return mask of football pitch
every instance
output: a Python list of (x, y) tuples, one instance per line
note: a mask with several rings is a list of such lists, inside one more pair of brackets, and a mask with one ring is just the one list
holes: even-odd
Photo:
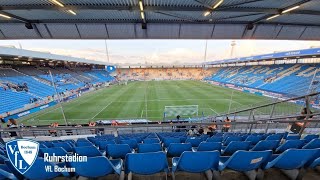
[[(62, 109), (68, 122), (72, 124), (84, 124), (90, 121), (105, 120), (138, 119), (146, 119), (155, 121), (159, 121), (163, 120), (164, 110), (165, 106), (194, 105), (198, 105), (198, 112), (199, 116), (206, 116), (215, 115), (235, 110), (247, 108), (256, 104), (260, 104), (270, 102), (270, 98), (259, 96), (205, 83), (198, 81), (190, 81), (159, 81), (131, 82), (126, 85), (116, 85), (85, 94), (80, 97), (69, 102), (63, 103), (61, 108), (59, 104), (55, 106), (19, 119), (24, 125), (46, 125), (56, 121), (60, 124), (64, 124)], [(296, 105), (281, 105), (281, 109), (290, 109), (290, 111), (298, 109)]]

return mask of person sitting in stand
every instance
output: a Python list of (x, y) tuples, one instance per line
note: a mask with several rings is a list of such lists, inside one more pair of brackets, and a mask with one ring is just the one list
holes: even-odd
[[(51, 130), (49, 130), (50, 135), (53, 136), (57, 136), (57, 130), (53, 129)], [(52, 123), (49, 127), (51, 128), (55, 128), (59, 126), (58, 122), (56, 122)]]
[[(7, 127), (11, 129), (12, 128), (18, 128), (18, 126), (17, 121), (12, 118), (10, 118), (7, 124)], [(11, 138), (12, 137), (17, 137), (17, 132), (13, 131), (14, 132), (9, 132)]]
[[(95, 127), (96, 126), (96, 122), (90, 121), (89, 120), (88, 126), (91, 127)], [(90, 129), (91, 133), (94, 134), (95, 134), (95, 129)]]
[(227, 116), (225, 120), (224, 119), (225, 124), (223, 125), (222, 132), (228, 132), (231, 127), (231, 121)]
[[(296, 122), (291, 125), (290, 129), (293, 133), (297, 133), (296, 134), (300, 132), (301, 128), (302, 129), (305, 122), (303, 122), (299, 121), (301, 122)], [(307, 118), (310, 120), (313, 116), (312, 114), (313, 114), (310, 110), (310, 114), (309, 117), (307, 117), (308, 111), (307, 112), (307, 108), (303, 108), (301, 112), (301, 116), (297, 117), (296, 120), (307, 120)], [(310, 123), (306, 123), (306, 127), (308, 124)]]

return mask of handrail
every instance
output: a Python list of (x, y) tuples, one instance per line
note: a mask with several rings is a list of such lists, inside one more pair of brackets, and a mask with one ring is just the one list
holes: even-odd
[(302, 96), (292, 98), (284, 100), (274, 102), (265, 104), (263, 105), (252, 107), (236, 111), (230, 112), (231, 113), (220, 114), (216, 116), (213, 117), (220, 117), (227, 116), (227, 115), (239, 113), (247, 111), (254, 110), (256, 109), (265, 107), (278, 104), (281, 103), (290, 101), (295, 100), (301, 99), (310, 96), (308, 97), (313, 96), (320, 94), (320, 92), (315, 92), (317, 93), (313, 93)]
[[(160, 127), (164, 127), (191, 126), (209, 126), (213, 124), (213, 123), (204, 123), (198, 122), (196, 123), (184, 123), (162, 124), (136, 124), (128, 125), (114, 126), (106, 125), (90, 127), (91, 126), (79, 127), (67, 127), (69, 126), (61, 127), (50, 128), (48, 127), (40, 127), (42, 128), (35, 127), (13, 128), (8, 128), (0, 129), (0, 132), (26, 132), (39, 131), (60, 130), (83, 130), (102, 129), (113, 130), (125, 128), (142, 128), (147, 127), (145, 128)], [(238, 122), (234, 121), (230, 122), (215, 122), (214, 124), (219, 125), (230, 124), (234, 125), (243, 124), (247, 125), (250, 124), (273, 124), (277, 123), (282, 124), (286, 124), (300, 122), (316, 123), (320, 123), (320, 117), (319, 119), (307, 120), (277, 120), (273, 121), (269, 120), (265, 122), (259, 120), (253, 121), (242, 121)]]

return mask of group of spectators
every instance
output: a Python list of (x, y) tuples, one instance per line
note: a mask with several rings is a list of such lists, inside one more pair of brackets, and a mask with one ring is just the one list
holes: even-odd
[(21, 83), (16, 84), (10, 83), (1, 83), (1, 85), (5, 91), (9, 90), (22, 91), (28, 92), (29, 90), (27, 83), (19, 84)]

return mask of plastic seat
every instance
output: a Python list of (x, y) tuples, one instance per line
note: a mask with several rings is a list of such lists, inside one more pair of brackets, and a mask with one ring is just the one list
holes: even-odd
[(256, 170), (259, 168), (265, 163), (268, 161), (272, 154), (272, 150), (262, 151), (243, 151), (239, 150), (241, 151), (236, 151), (231, 157), (227, 158), (221, 158), (221, 160), (219, 164), (219, 170), (222, 171), (226, 168), (228, 168), (237, 171), (244, 172), (249, 178), (250, 179), (256, 179), (258, 171)]
[(138, 153), (141, 153), (154, 152), (162, 151), (161, 145), (158, 143), (155, 143), (151, 144), (138, 144)]
[(312, 134), (308, 134), (310, 135), (306, 135), (303, 139), (305, 140), (305, 143), (309, 143), (310, 141), (314, 139), (318, 139), (319, 137), (319, 135)]
[(38, 155), (41, 157), (44, 157), (44, 153), (46, 153), (50, 156), (53, 156), (54, 153), (56, 156), (64, 156), (68, 155), (67, 151), (61, 147), (53, 147), (51, 148), (40, 148), (39, 151)]
[(250, 150), (253, 151), (260, 151), (271, 150), (275, 150), (278, 146), (280, 142), (279, 140), (262, 140), (264, 141), (260, 141)]
[[(220, 153), (217, 151), (213, 151), (209, 152), (183, 152), (181, 156), (179, 157), (174, 157), (172, 160), (172, 171), (173, 175), (172, 176), (174, 180), (175, 178), (174, 172), (179, 171), (181, 171), (193, 173), (200, 173), (204, 172), (209, 173), (211, 174), (211, 170), (218, 170)], [(207, 177), (208, 179), (212, 179), (212, 177)]]
[(44, 142), (39, 142), (39, 143), (44, 145), (49, 148), (53, 147), (53, 143), (52, 142), (42, 141)]
[(312, 168), (317, 168), (315, 167), (320, 166), (320, 157), (316, 159), (315, 159), (309, 167)]
[(136, 149), (138, 147), (138, 143), (137, 143), (136, 139), (128, 139), (126, 140), (120, 140), (120, 144), (127, 144), (131, 147), (129, 148)]
[(315, 156), (318, 151), (319, 150), (313, 149), (289, 149), (277, 156), (271, 161), (266, 164), (263, 168), (263, 169), (276, 168), (280, 169), (288, 176), (292, 179), (296, 179), (299, 175), (299, 169), (301, 168), (309, 161)]
[(5, 164), (0, 164), (0, 180), (10, 179), (13, 180), (18, 180), (18, 179)]
[(277, 153), (281, 153), (287, 150), (288, 149), (300, 149), (304, 144), (304, 140), (287, 140), (284, 144), (280, 145), (275, 151)]
[(206, 141), (210, 136), (207, 134), (203, 134), (199, 137), (203, 140), (201, 141)]
[(148, 139), (144, 139), (143, 142), (145, 144), (149, 144), (160, 143), (160, 140), (156, 138), (146, 138)]
[(74, 152), (82, 156), (93, 157), (98, 156), (102, 156), (102, 154), (96, 147), (90, 146), (86, 146), (84, 147), (76, 147), (74, 148)]
[(251, 145), (255, 145), (260, 141), (262, 140), (262, 137), (253, 135), (250, 135), (244, 140), (247, 141), (251, 142)]
[(193, 150), (202, 151), (214, 151), (216, 150), (220, 152), (221, 150), (222, 144), (218, 142), (201, 142), (197, 149), (193, 149)]
[(189, 143), (193, 146), (191, 147), (198, 147), (199, 145), (202, 141), (202, 139), (201, 138), (191, 137), (192, 138), (187, 138), (185, 142), (185, 143)]
[(61, 147), (68, 152), (72, 152), (73, 150), (72, 146), (68, 143), (66, 142), (60, 142), (56, 143), (53, 143), (53, 147)]
[(153, 152), (149, 153), (130, 153), (126, 155), (125, 162), (125, 172), (126, 174), (131, 173), (142, 175), (150, 175), (162, 172), (168, 172), (168, 166), (166, 154), (163, 152)]
[(99, 150), (105, 151), (106, 150), (106, 146), (110, 144), (116, 144), (115, 141), (111, 140), (112, 141), (99, 141), (98, 144)]
[(308, 143), (301, 148), (303, 149), (313, 149), (320, 148), (320, 139), (314, 139), (312, 140)]
[(283, 137), (283, 135), (281, 134), (274, 134), (267, 136), (265, 140), (279, 140), (280, 141)]
[(94, 145), (90, 142), (82, 141), (77, 141), (76, 143), (76, 147), (83, 147), (88, 146), (92, 146)]
[(39, 143), (39, 148), (49, 148), (42, 143)]
[(223, 144), (224, 146), (228, 146), (232, 141), (242, 141), (242, 137), (238, 136), (231, 136), (227, 138)]
[(132, 152), (132, 150), (128, 144), (110, 144), (106, 146), (106, 155), (113, 158), (113, 159), (117, 159), (119, 158), (124, 159), (126, 155), (127, 154)]
[(299, 135), (288, 135), (286, 138), (286, 140), (298, 140), (302, 137)]
[(233, 141), (231, 142), (230, 142), (228, 146), (223, 150), (222, 149), (222, 153), (224, 156), (229, 155), (227, 156), (231, 155), (238, 150), (249, 150), (250, 146), (250, 142), (245, 142)]
[(170, 157), (178, 157), (185, 151), (192, 151), (192, 145), (189, 143), (171, 143), (169, 147), (167, 149), (167, 156)]
[(181, 143), (181, 139), (179, 138), (164, 138), (163, 141), (163, 147), (168, 148), (166, 147), (170, 147), (168, 146), (172, 143)]
[(214, 136), (212, 137), (207, 139), (206, 141), (209, 142), (222, 142), (223, 138), (224, 137), (218, 136)]
[(0, 164), (4, 164), (5, 161), (9, 159), (8, 158), (2, 155), (0, 155)]
[(96, 178), (104, 176), (115, 173), (116, 174), (120, 175), (121, 173), (122, 166), (123, 162), (121, 159), (115, 160), (109, 160), (105, 157), (103, 156), (99, 156), (97, 157), (91, 157), (87, 158), (87, 163), (86, 161), (85, 166), (83, 162), (70, 162), (70, 166), (74, 168), (75, 168), (75, 173), (80, 176), (90, 178)]

